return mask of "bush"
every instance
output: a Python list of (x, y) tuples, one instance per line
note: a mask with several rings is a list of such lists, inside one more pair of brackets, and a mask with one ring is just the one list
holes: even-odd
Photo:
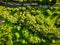
[[(59, 12), (58, 14), (57, 11), (60, 12), (59, 10), (60, 8), (57, 8), (57, 9), (54, 7), (50, 7), (49, 9), (38, 7), (33, 7), (35, 8), (31, 7), (26, 7), (12, 8), (1, 6), (0, 7), (0, 19), (2, 22), (0, 25), (0, 45), (41, 45), (39, 44), (44, 45), (46, 45), (44, 44), (48, 45), (53, 42), (51, 41), (54, 40), (54, 41), (58, 38), (60, 38), (60, 28), (59, 30), (60, 26), (59, 27), (60, 24), (59, 21), (60, 23), (60, 18), (59, 20), (60, 16)], [(46, 43), (47, 42), (49, 43)]]

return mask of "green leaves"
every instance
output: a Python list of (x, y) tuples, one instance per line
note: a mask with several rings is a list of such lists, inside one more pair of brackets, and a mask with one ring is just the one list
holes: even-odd
[(20, 35), (17, 31), (15, 34), (17, 39), (20, 38)]
[(17, 23), (18, 20), (16, 20), (18, 19), (12, 16), (9, 16), (8, 18), (8, 22), (9, 21), (12, 23)]
[(21, 40), (22, 44), (27, 44), (27, 41), (25, 40)]
[[(43, 45), (42, 42), (44, 43), (48, 42), (52, 43), (50, 41), (54, 42), (54, 41), (56, 38), (60, 38), (60, 26), (59, 28), (60, 22), (60, 18), (59, 14), (60, 16), (60, 11), (58, 11), (58, 9), (53, 7), (48, 9), (37, 7), (39, 6), (32, 8), (34, 7), (27, 6), (29, 7), (22, 7), (16, 8), (12, 8), (6, 7), (8, 8), (1, 6), (0, 7), (0, 18), (2, 21), (2, 25), (0, 27), (0, 44), (1, 44), (5, 45), (3, 44), (11, 45), (15, 45), (15, 42), (17, 44), (18, 42), (18, 45), (22, 45), (20, 44), (26, 45), (30, 45), (28, 44), (32, 45), (36, 45), (35, 44), (41, 45), (39, 44)], [(52, 39), (53, 37), (53, 40)]]
[(41, 43), (41, 39), (39, 37), (35, 36), (30, 36), (32, 37), (28, 37), (30, 38), (28, 39), (30, 43), (34, 44), (39, 43)]
[(60, 25), (60, 19), (58, 19), (57, 22), (58, 25)]
[(20, 31), (21, 27), (22, 26), (17, 26), (17, 30)]
[(8, 45), (13, 45), (13, 42), (14, 41), (10, 40), (5, 43)]
[(19, 2), (23, 2), (23, 0), (18, 0)]
[(23, 37), (28, 38), (29, 37), (29, 33), (28, 29), (23, 29), (22, 31)]

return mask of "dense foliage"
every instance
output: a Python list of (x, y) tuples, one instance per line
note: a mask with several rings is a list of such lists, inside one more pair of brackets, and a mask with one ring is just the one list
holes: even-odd
[(51, 7), (47, 9), (46, 8), (38, 7), (32, 7), (28, 6), (26, 7), (12, 8), (1, 6), (0, 7), (0, 45), (49, 45), (51, 43), (55, 43), (56, 39), (60, 38), (60, 8), (55, 7)]

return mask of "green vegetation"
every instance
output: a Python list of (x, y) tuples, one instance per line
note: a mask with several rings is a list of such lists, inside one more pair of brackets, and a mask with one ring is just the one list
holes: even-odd
[(12, 2), (23, 3), (36, 3), (48, 5), (52, 5), (56, 3), (57, 0), (2, 0), (8, 2)]
[(60, 0), (57, 0), (57, 4), (60, 4)]
[(60, 42), (59, 37), (60, 39), (60, 8), (56, 7), (49, 7), (48, 9), (46, 8), (36, 6), (38, 7), (29, 7), (31, 6), (24, 7), (12, 8), (1, 6), (0, 7), (0, 19), (2, 22), (2, 24), (0, 24), (0, 45), (50, 45), (50, 44), (58, 42), (58, 39)]

